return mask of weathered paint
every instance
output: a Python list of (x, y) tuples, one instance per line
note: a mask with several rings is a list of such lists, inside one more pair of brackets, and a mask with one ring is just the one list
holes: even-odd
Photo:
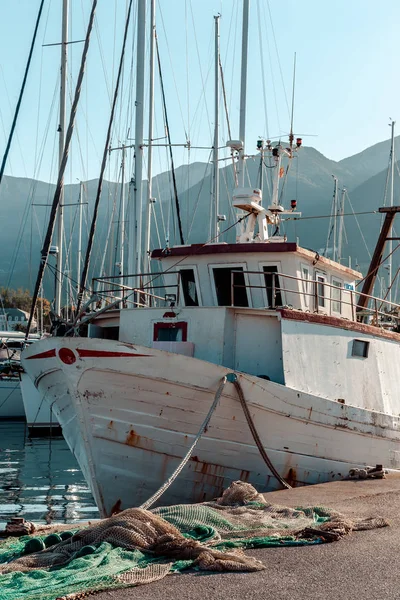
[[(335, 401), (342, 406), (341, 420), (345, 419), (347, 406), (356, 406), (368, 409), (375, 412), (398, 415), (400, 411), (399, 396), (400, 366), (400, 344), (395, 340), (352, 329), (352, 327), (339, 328), (330, 326), (330, 317), (324, 322), (290, 318), (281, 318), (283, 366), (286, 386)], [(352, 355), (352, 346), (355, 339), (369, 342), (368, 357), (364, 358)]]
[[(54, 358), (38, 367), (40, 361), (27, 362), (32, 377), (38, 380), (41, 391), (51, 401), (56, 401), (65, 436), (75, 453), (103, 514), (109, 514), (118, 498), (122, 508), (143, 502), (161, 486), (179, 464), (198, 430), (211, 404), (221, 377), (227, 373), (226, 368), (187, 357), (154, 350), (151, 360), (143, 356), (134, 361), (122, 361), (113, 367), (110, 363), (102, 367), (95, 359), (89, 358), (83, 363), (63, 366), (61, 371), (54, 372)], [(241, 375), (240, 380), (263, 444), (273, 463), (283, 476), (291, 475), (297, 485), (327, 480), (345, 475), (351, 467), (380, 462), (391, 467), (400, 468), (400, 420), (398, 416), (384, 414), (331, 400), (248, 375)], [(277, 485), (260, 457), (243, 415), (233, 386), (228, 383), (206, 433), (200, 441), (192, 457), (177, 480), (162, 498), (162, 503), (181, 502), (216, 497), (230, 481), (242, 478), (246, 471), (248, 480), (262, 490)], [(91, 344), (93, 349), (106, 348), (112, 352), (119, 344), (109, 340), (82, 340), (71, 338), (59, 342), (55, 340), (40, 342), (44, 350), (49, 343), (69, 344), (75, 350), (81, 344)], [(87, 389), (94, 394), (102, 393), (95, 404), (88, 404), (84, 394)], [(110, 406), (113, 410), (113, 427), (110, 428)], [(71, 390), (68, 404), (64, 389)], [(138, 352), (145, 353), (139, 346)]]

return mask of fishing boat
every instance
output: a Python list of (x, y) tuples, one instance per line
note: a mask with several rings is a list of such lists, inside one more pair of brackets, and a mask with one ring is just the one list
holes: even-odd
[[(22, 366), (40, 393), (54, 409), (67, 442), (79, 462), (102, 516), (142, 503), (165, 483), (174, 471), (182, 469), (178, 480), (167, 487), (162, 497), (163, 504), (201, 501), (218, 496), (233, 479), (248, 481), (262, 491), (284, 486), (306, 485), (343, 478), (353, 469), (379, 464), (392, 469), (400, 469), (400, 411), (398, 407), (400, 335), (395, 329), (400, 306), (372, 295), (376, 273), (398, 207), (381, 208), (385, 221), (361, 293), (356, 286), (363, 280), (361, 273), (286, 239), (278, 229), (283, 218), (297, 209), (295, 200), (288, 208), (279, 204), (279, 183), (284, 163), (300, 151), (302, 140), (290, 135), (288, 144), (261, 144), (259, 150), (270, 155), (274, 171), (274, 188), (265, 208), (260, 188), (245, 187), (245, 107), (247, 32), (244, 26), (239, 139), (228, 142), (237, 165), (237, 185), (231, 202), (237, 213), (237, 243), (218, 242), (218, 210), (215, 224), (217, 235), (206, 243), (152, 250), (150, 259), (158, 266), (149, 272), (136, 270), (125, 276), (99, 278), (92, 305), (108, 292), (107, 305), (88, 314), (88, 302), (79, 322), (89, 324), (88, 337), (55, 337), (42, 340), (23, 352)], [(129, 266), (141, 265), (138, 245)], [(244, 24), (248, 22), (249, 1), (244, 0)], [(143, 97), (137, 95), (136, 106), (143, 106)], [(79, 323), (73, 323), (69, 333), (77, 332)], [(143, 142), (136, 131), (136, 145)]]

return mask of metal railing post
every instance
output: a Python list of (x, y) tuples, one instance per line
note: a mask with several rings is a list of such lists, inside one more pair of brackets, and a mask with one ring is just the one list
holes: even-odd
[(272, 308), (275, 308), (276, 302), (276, 286), (275, 277), (275, 273), (272, 273)]

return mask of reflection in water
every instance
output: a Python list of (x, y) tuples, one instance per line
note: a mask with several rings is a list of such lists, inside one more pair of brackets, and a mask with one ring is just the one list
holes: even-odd
[(75, 459), (69, 450), (65, 441), (58, 438), (28, 439), (24, 422), (0, 422), (0, 530), (12, 516), (19, 516), (31, 521), (49, 523), (53, 521), (60, 522), (72, 522), (98, 518), (98, 512), (93, 499)]

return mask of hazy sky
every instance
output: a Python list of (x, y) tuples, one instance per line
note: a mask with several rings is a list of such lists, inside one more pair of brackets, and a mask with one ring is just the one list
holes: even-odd
[[(400, 2), (396, 0), (287, 0), (283, 1), (251, 0), (248, 90), (247, 151), (252, 152), (258, 137), (279, 136), (289, 131), (293, 61), (294, 51), (297, 55), (294, 132), (318, 136), (304, 139), (304, 143), (315, 147), (329, 158), (339, 160), (389, 137), (389, 117), (400, 119), (398, 60), (398, 31), (400, 20)], [(173, 143), (183, 143), (187, 136), (193, 146), (211, 146), (213, 122), (213, 15), (221, 13), (221, 55), (224, 68), (232, 137), (238, 138), (239, 102), (240, 43), (242, 0), (158, 0), (157, 27), (171, 134)], [(42, 47), (60, 40), (62, 0), (46, 0), (43, 17), (13, 147), (7, 169), (8, 174), (54, 180), (56, 176), (57, 150), (59, 46)], [(110, 95), (116, 75), (127, 0), (99, 0), (96, 26), (91, 47), (67, 181), (98, 177), (110, 108)], [(0, 31), (0, 156), (3, 153), (30, 46), (39, 0), (15, 0), (1, 3)], [(113, 144), (132, 143), (134, 118), (133, 106), (135, 77), (131, 72), (136, 20), (134, 15), (129, 38), (122, 93), (113, 134)], [(70, 36), (73, 41), (83, 39), (91, 4), (90, 0), (71, 0)], [(72, 95), (83, 44), (70, 45), (70, 95)], [(176, 149), (174, 154), (177, 164), (191, 160), (208, 160), (209, 151)], [(159, 87), (157, 83), (156, 136), (163, 136)], [(155, 153), (155, 172), (167, 167), (164, 148)], [(115, 179), (119, 160), (115, 154), (105, 176)], [(221, 114), (220, 146), (228, 139), (227, 126)], [(267, 106), (264, 101), (263, 78), (265, 82)]]

